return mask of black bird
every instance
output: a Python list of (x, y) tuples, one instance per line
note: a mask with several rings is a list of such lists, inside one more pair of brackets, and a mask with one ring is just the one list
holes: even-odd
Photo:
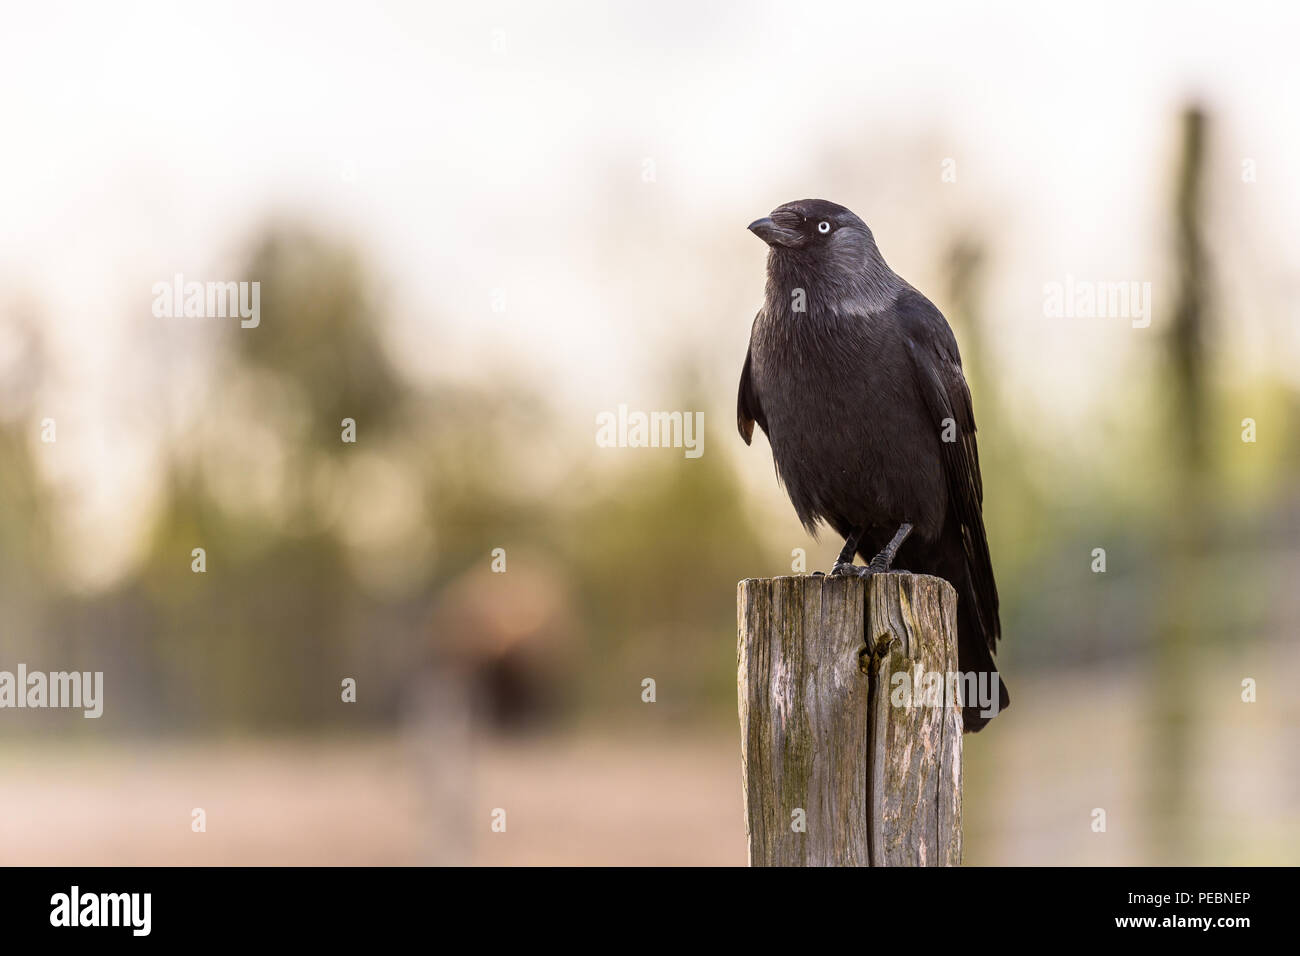
[[(992, 689), (993, 655), (1000, 633), (998, 598), (982, 516), (983, 496), (971, 400), (954, 335), (938, 308), (887, 266), (867, 225), (847, 208), (822, 200), (804, 200), (785, 204), (747, 227), (769, 245), (765, 302), (755, 320), (739, 386), (737, 421), (741, 437), (750, 444), (755, 422), (767, 433), (778, 475), (806, 529), (814, 535), (822, 522), (847, 541), (831, 574), (868, 574), (890, 570), (896, 559), (902, 568), (946, 578), (958, 593), (958, 669), (983, 675), (979, 687)], [(992, 718), (969, 700), (962, 713), (966, 732), (978, 731)], [(1009, 705), (1009, 695), (998, 677), (999, 710)], [(854, 565), (855, 553), (864, 556), (866, 567)]]

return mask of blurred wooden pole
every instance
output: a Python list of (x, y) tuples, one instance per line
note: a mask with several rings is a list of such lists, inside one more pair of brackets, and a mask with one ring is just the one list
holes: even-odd
[(932, 707), (914, 696), (910, 706), (894, 706), (890, 701), (904, 674), (910, 690), (916, 673), (956, 674), (956, 596), (948, 582), (928, 576), (892, 572), (864, 579), (799, 576), (744, 580), (738, 586), (738, 689), (746, 818), (750, 865), (956, 865), (961, 860), (961, 710), (947, 703)]
[(1169, 329), (1164, 341), (1171, 373), (1172, 399), (1166, 406), (1173, 413), (1165, 432), (1173, 441), (1169, 458), (1172, 466), (1169, 505), (1163, 510), (1164, 527), (1156, 604), (1157, 614), (1152, 653), (1152, 691), (1148, 694), (1150, 738), (1143, 768), (1148, 781), (1145, 832), (1153, 864), (1166, 865), (1197, 863), (1193, 843), (1194, 753), (1197, 705), (1194, 645), (1197, 635), (1207, 633), (1203, 614), (1212, 603), (1196, 596), (1213, 593), (1212, 577), (1204, 570), (1213, 552), (1213, 530), (1224, 496), (1216, 487), (1207, 454), (1214, 397), (1207, 337), (1213, 330), (1210, 294), (1211, 263), (1205, 246), (1205, 190), (1209, 119), (1199, 106), (1185, 109), (1181, 119), (1181, 147), (1175, 183), (1174, 219), (1176, 287)]

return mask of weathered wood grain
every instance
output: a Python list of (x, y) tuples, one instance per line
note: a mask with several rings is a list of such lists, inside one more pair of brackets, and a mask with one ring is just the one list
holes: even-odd
[(948, 675), (956, 675), (956, 597), (953, 588), (940, 578), (892, 573), (868, 578), (867, 628), (872, 640), (870, 745), (871, 767), (869, 786), (871, 865), (957, 865), (961, 858), (961, 713)]
[(893, 573), (863, 579), (798, 576), (744, 580), (738, 585), (738, 695), (742, 743), (742, 772), (751, 865), (949, 865), (961, 862), (961, 716), (945, 693), (934, 703), (915, 693), (916, 672), (956, 673), (955, 593), (945, 581), (927, 576)]

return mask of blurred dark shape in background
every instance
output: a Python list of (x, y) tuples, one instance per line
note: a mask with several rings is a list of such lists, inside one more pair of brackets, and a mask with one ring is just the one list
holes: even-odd
[(577, 617), (564, 578), (546, 565), (544, 555), (514, 554), (515, 570), (494, 571), (484, 566), (468, 570), (442, 590), (432, 621), (432, 641), (437, 650), (435, 667), (459, 675), (472, 697), (472, 710), (479, 726), (500, 731), (521, 731), (545, 729), (572, 707), (576, 690), (572, 675), (581, 667), (574, 644)]

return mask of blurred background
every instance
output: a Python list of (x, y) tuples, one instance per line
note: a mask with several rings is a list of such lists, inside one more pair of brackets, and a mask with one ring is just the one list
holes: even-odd
[[(0, 710), (0, 863), (44, 864), (247, 863), (745, 864), (735, 680), (735, 586), (738, 579), (830, 567), (840, 542), (806, 537), (775, 480), (765, 439), (746, 449), (734, 429), (735, 387), (762, 292), (765, 249), (744, 226), (782, 202), (815, 195), (848, 205), (870, 224), (889, 263), (939, 305), (957, 331), (979, 420), (989, 536), (1004, 607), (1001, 661), (1015, 705), (966, 746), (966, 862), (973, 864), (1281, 864), (1300, 857), (1300, 241), (1300, 137), (1295, 5), (715, 3), (639, 3), (64, 5), (6, 9), (0, 53), (0, 669), (104, 671), (104, 711)], [(598, 447), (596, 417), (624, 403), (634, 410), (704, 411), (703, 450)], [(262, 321), (154, 316), (154, 283), (260, 281)], [(1044, 289), (1064, 282), (1151, 282), (1151, 322), (1049, 316)]]

